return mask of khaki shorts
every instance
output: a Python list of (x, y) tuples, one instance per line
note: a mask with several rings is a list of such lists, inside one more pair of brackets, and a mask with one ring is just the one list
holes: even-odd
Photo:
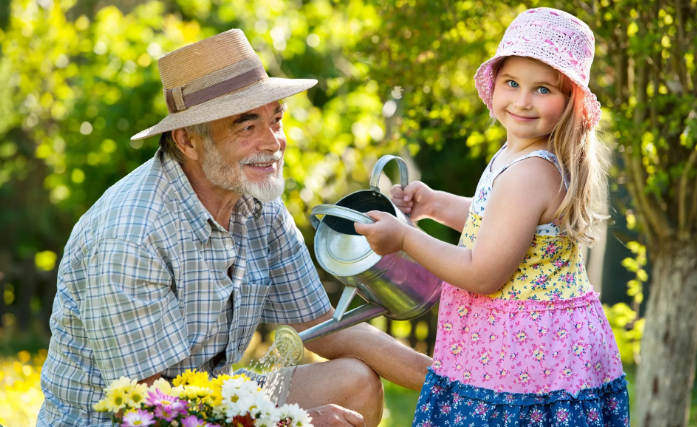
[(292, 379), (296, 366), (283, 368), (270, 374), (259, 374), (243, 368), (236, 370), (233, 374), (244, 374), (257, 382), (273, 403), (281, 407), (286, 403), (290, 390)]

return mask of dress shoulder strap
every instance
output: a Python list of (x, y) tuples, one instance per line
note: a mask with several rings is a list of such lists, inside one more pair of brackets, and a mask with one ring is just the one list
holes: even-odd
[(531, 157), (539, 157), (544, 159), (552, 163), (557, 169), (562, 177), (564, 184), (566, 189), (568, 189), (568, 181), (566, 176), (562, 172), (559, 162), (558, 158), (552, 153), (546, 150), (536, 150), (518, 158), (503, 166), (494, 171), (493, 172), (493, 176), (491, 178), (492, 184), (495, 179), (503, 172), (507, 169), (514, 164)]

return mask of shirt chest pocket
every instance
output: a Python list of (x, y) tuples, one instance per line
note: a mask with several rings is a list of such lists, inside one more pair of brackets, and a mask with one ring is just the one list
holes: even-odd
[(260, 275), (250, 274), (245, 279), (240, 285), (238, 303), (234, 305), (237, 316), (239, 336), (239, 349), (246, 349), (260, 320), (266, 299), (269, 292), (271, 282), (269, 277)]

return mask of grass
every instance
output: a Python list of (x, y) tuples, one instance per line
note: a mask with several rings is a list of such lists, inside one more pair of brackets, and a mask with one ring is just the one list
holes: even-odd
[(379, 427), (408, 427), (412, 425), (412, 421), (415, 410), (419, 392), (398, 386), (388, 381), (383, 380), (383, 384), (385, 392), (385, 408), (383, 414), (383, 419)]

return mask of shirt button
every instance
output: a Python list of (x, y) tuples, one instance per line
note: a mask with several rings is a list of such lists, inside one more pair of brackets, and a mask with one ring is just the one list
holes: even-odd
[(232, 245), (230, 244), (226, 244), (225, 248), (226, 246), (226, 250), (227, 248), (228, 250), (232, 249)]

